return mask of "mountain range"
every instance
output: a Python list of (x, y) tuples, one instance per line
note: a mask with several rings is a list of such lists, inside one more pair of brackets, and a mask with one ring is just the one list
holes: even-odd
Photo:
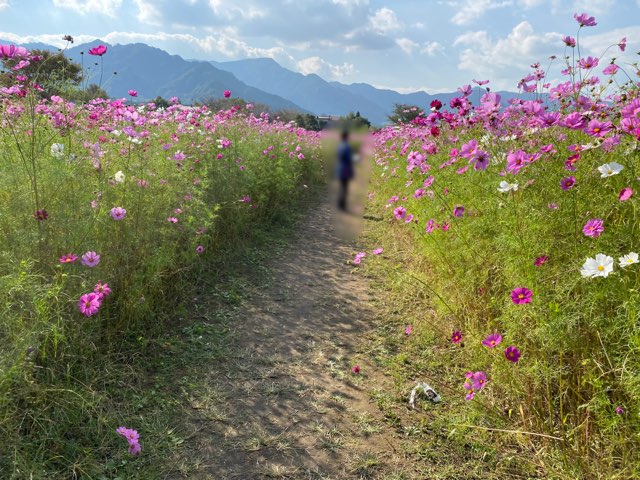
[[(345, 84), (335, 81), (328, 81), (315, 74), (303, 74), (286, 69), (271, 58), (255, 58), (224, 62), (188, 60), (155, 47), (142, 43), (122, 45), (110, 45), (98, 40), (68, 49), (65, 53), (70, 59), (83, 64), (88, 71), (88, 82), (99, 83), (111, 97), (127, 97), (129, 88), (137, 90), (140, 100), (151, 100), (158, 96), (169, 98), (176, 95), (185, 104), (211, 97), (220, 97), (224, 90), (231, 90), (234, 97), (240, 97), (247, 101), (266, 104), (274, 110), (286, 109), (319, 115), (344, 115), (350, 112), (358, 112), (377, 126), (388, 122), (387, 118), (396, 104), (415, 105), (426, 110), (432, 100), (437, 98), (445, 104), (460, 94), (456, 92), (431, 95), (423, 91), (405, 94), (389, 89), (380, 89), (366, 83)], [(89, 48), (105, 43), (108, 47), (108, 53), (103, 57), (104, 71), (100, 72), (100, 60), (87, 54)], [(29, 49), (39, 48), (57, 51), (56, 47), (40, 43), (22, 45)], [(499, 92), (504, 103), (519, 94), (512, 92)], [(472, 97), (480, 96), (480, 89), (476, 89)]]

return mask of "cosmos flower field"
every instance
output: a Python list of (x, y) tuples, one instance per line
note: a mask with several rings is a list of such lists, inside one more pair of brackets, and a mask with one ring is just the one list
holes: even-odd
[[(87, 419), (79, 418), (96, 378), (89, 365), (99, 369), (104, 357), (118, 352), (124, 338), (142, 342), (161, 331), (198, 275), (235, 250), (264, 225), (283, 222), (318, 182), (321, 167), (317, 161), (318, 134), (252, 114), (250, 104), (213, 113), (205, 107), (183, 107), (175, 97), (168, 108), (137, 102), (135, 89), (128, 99), (98, 100), (76, 105), (60, 97), (40, 98), (38, 84), (19, 74), (21, 67), (40, 60), (21, 47), (2, 45), (0, 55), (17, 60), (15, 84), (1, 88), (0, 177), (0, 281), (2, 345), (0, 349), (0, 415), (6, 452), (12, 450), (15, 464), (23, 460), (46, 463), (60, 440)], [(119, 425), (120, 419), (111, 418), (113, 430), (105, 433), (118, 446), (116, 431), (129, 442), (129, 453), (137, 457), (145, 447), (136, 430)], [(103, 45), (88, 53), (100, 57), (109, 53)], [(51, 421), (55, 408), (69, 422)]]
[[(632, 446), (639, 436), (640, 302), (640, 265), (638, 261), (638, 170), (640, 130), (640, 103), (637, 65), (599, 64), (599, 58), (579, 58), (575, 38), (566, 36), (564, 56), (550, 59), (550, 66), (535, 64), (519, 85), (523, 95), (505, 107), (486, 81), (476, 81), (485, 92), (474, 105), (477, 90), (466, 84), (448, 106), (436, 101), (409, 125), (386, 128), (375, 134), (375, 163), (369, 206), (391, 223), (384, 242), (405, 241), (428, 269), (413, 272), (413, 290), (427, 292), (436, 308), (436, 317), (423, 319), (436, 334), (436, 343), (422, 347), (445, 350), (447, 374), (460, 380), (451, 395), (460, 397), (460, 411), (469, 412), (477, 425), (526, 432), (505, 436), (539, 448), (570, 452), (566, 460), (576, 475), (609, 471), (630, 479), (638, 476), (637, 452)], [(566, 79), (560, 84), (547, 84), (546, 73), (552, 66), (563, 73)], [(585, 14), (575, 16), (577, 30), (596, 26), (597, 20)], [(368, 257), (361, 251), (358, 263), (384, 263), (380, 256)], [(625, 38), (616, 44), (602, 46), (603, 51), (625, 50)]]

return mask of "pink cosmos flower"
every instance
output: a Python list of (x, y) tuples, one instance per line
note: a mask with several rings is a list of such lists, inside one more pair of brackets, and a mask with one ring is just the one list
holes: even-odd
[(593, 16), (589, 16), (587, 13), (583, 13), (579, 15), (576, 13), (574, 13), (574, 19), (579, 23), (581, 27), (584, 26), (593, 26), (597, 25), (597, 24), (594, 17)]
[(615, 409), (615, 413), (618, 415), (624, 415), (625, 413), (625, 409), (621, 406), (617, 406)]
[(531, 302), (533, 294), (533, 292), (525, 287), (518, 287), (511, 292), (511, 296), (513, 304), (527, 304)]
[(603, 74), (606, 75), (612, 75), (616, 74), (619, 69), (619, 67), (613, 63), (610, 64), (606, 66), (603, 70)]
[(567, 46), (572, 47), (572, 48), (576, 46), (576, 41), (573, 37), (569, 36), (565, 36), (563, 39), (563, 41)]
[(400, 206), (394, 209), (393, 213), (396, 219), (400, 220), (405, 218), (406, 214), (406, 210), (404, 207)]
[(454, 207), (454, 211), (453, 213), (455, 217), (462, 217), (464, 214), (465, 210), (464, 206), (456, 206)]
[(100, 260), (100, 255), (98, 254), (94, 251), (88, 251), (82, 255), (81, 259), (81, 263), (86, 266), (90, 267), (94, 267), (99, 264)]
[(139, 440), (139, 433), (135, 430), (122, 426), (116, 429), (116, 433), (117, 433), (127, 440), (129, 446), (127, 451), (131, 454), (135, 456), (139, 455), (141, 452), (141, 446)]
[(412, 327), (411, 325), (407, 325), (405, 328), (404, 332), (406, 336), (410, 336), (412, 332)]
[(231, 95), (231, 91), (229, 90), (225, 90), (223, 94), (225, 98), (229, 98)]
[(111, 209), (110, 213), (111, 217), (115, 220), (121, 220), (125, 218), (127, 213), (125, 209), (120, 207), (115, 207)]
[(598, 58), (597, 58), (589, 56), (588, 57), (580, 59), (578, 62), (578, 67), (587, 70), (589, 70), (596, 67), (597, 66), (599, 62)]
[(95, 286), (94, 288), (94, 292), (98, 295), (100, 300), (101, 300), (110, 294), (112, 290), (110, 288), (107, 283), (98, 282)]
[(626, 48), (627, 42), (627, 38), (625, 37), (624, 36), (618, 44), (620, 51), (624, 52)]
[(353, 263), (357, 265), (361, 264), (362, 259), (366, 256), (366, 252), (359, 252), (355, 257), (353, 261)]
[(64, 255), (59, 258), (59, 262), (62, 264), (72, 263), (76, 261), (78, 257), (74, 254), (73, 253), (69, 253), (69, 254)]
[(438, 226), (434, 219), (429, 219), (431, 220), (428, 220), (426, 225), (425, 228), (426, 233), (430, 233), (429, 234), (433, 233), (434, 230), (438, 228)]
[(100, 45), (89, 49), (88, 53), (91, 55), (96, 56), (103, 56), (107, 51), (107, 47), (104, 45)]
[(543, 256), (537, 257), (534, 262), (534, 265), (537, 266), (541, 266), (548, 261), (549, 257), (550, 256), (544, 255)]
[(633, 193), (633, 192), (632, 188), (628, 187), (622, 189), (619, 195), (619, 201), (623, 202), (628, 200), (632, 197)]
[(88, 317), (89, 317), (97, 313), (100, 307), (100, 297), (95, 293), (89, 293), (81, 296), (77, 304), (80, 313)]
[(584, 131), (589, 135), (597, 137), (602, 137), (606, 135), (613, 127), (612, 122), (600, 122), (596, 119), (592, 119), (588, 124)]
[(373, 256), (374, 255), (379, 255), (383, 253), (383, 248), (377, 248), (372, 251)]
[(5, 58), (24, 57), (28, 55), (29, 53), (26, 48), (11, 44), (9, 45), (0, 45), (0, 58)]
[(204, 253), (205, 249), (206, 248), (202, 245), (198, 245), (196, 248), (196, 253), (200, 254)]
[(499, 344), (500, 344), (502, 340), (502, 336), (498, 333), (495, 333), (488, 335), (482, 342), (483, 345), (489, 348), (493, 348)]
[(482, 371), (477, 371), (479, 372), (475, 372), (471, 378), (472, 382), (472, 387), (476, 390), (481, 390), (486, 384), (487, 380), (486, 373)]
[(562, 189), (566, 191), (572, 189), (575, 184), (577, 179), (573, 176), (569, 176), (561, 180), (560, 185)]
[(596, 219), (591, 219), (587, 221), (583, 228), (583, 232), (585, 236), (596, 238), (602, 234), (604, 230), (603, 223), (603, 219), (594, 218)]
[(130, 89), (129, 91), (128, 89), (128, 94), (132, 97), (136, 97), (138, 96), (138, 92), (136, 90)]
[(359, 374), (361, 370), (361, 369), (359, 365), (354, 365), (351, 370), (353, 374)]
[(514, 346), (510, 346), (506, 348), (504, 353), (507, 360), (512, 361), (510, 362), (516, 363), (519, 361), (521, 354), (520, 350), (516, 347)]
[(451, 338), (451, 342), (454, 344), (457, 344), (461, 342), (463, 338), (461, 331), (454, 331), (452, 334)]
[(423, 183), (423, 186), (426, 188), (430, 187), (433, 183), (434, 181), (434, 176), (430, 175)]
[(175, 217), (168, 217), (167, 220), (168, 222), (173, 223), (173, 224), (178, 223), (179, 219)]

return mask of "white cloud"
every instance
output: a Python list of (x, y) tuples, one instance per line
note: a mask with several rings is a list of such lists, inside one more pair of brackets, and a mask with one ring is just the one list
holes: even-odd
[(373, 15), (369, 17), (369, 22), (372, 29), (377, 32), (383, 34), (401, 28), (394, 10), (384, 7), (375, 11)]
[[(264, 57), (283, 59), (289, 61), (293, 59), (281, 47), (265, 48), (254, 47), (235, 37), (226, 29), (217, 34), (213, 34), (202, 37), (186, 34), (160, 32), (154, 33), (124, 32), (115, 31), (100, 36), (101, 40), (111, 44), (125, 44), (142, 42), (154, 45), (170, 42), (177, 42), (189, 44), (196, 47), (202, 52), (208, 54), (217, 53), (229, 58)], [(63, 34), (50, 34), (21, 36), (6, 32), (0, 32), (0, 37), (19, 44), (41, 42), (58, 47), (63, 47), (67, 43), (62, 40)], [(78, 34), (74, 36), (75, 44), (81, 44), (95, 40), (95, 35)]]
[(122, 0), (53, 0), (54, 6), (67, 9), (72, 10), (83, 15), (90, 13), (93, 14), (100, 14), (115, 18), (116, 14), (122, 3)]
[(431, 41), (426, 43), (425, 43), (422, 49), (421, 48), (421, 53), (423, 53), (429, 56), (434, 56), (439, 53), (443, 53), (444, 49), (443, 45), (436, 41)]
[(396, 39), (396, 43), (402, 50), (408, 54), (412, 54), (415, 49), (419, 47), (419, 44), (407, 38), (398, 38), (400, 39)]
[(230, 2), (226, 0), (209, 0), (209, 5), (216, 15), (224, 16), (229, 19), (236, 17), (239, 17), (245, 19), (252, 19), (266, 17), (268, 12), (263, 8), (251, 3), (239, 4), (242, 2)]
[[(522, 75), (530, 69), (529, 65), (537, 61), (545, 61), (549, 55), (556, 53), (561, 50), (562, 45), (561, 41), (562, 35), (554, 32), (548, 32), (539, 34), (534, 32), (533, 28), (529, 22), (523, 21), (514, 27), (505, 38), (492, 39), (486, 31), (468, 32), (456, 38), (453, 45), (467, 47), (460, 53), (458, 69), (467, 70), (476, 75), (486, 76), (496, 81), (496, 73), (501, 70), (507, 70), (511, 78)], [(514, 85), (503, 85), (499, 86), (514, 88)]]
[[(614, 7), (617, 0), (575, 0), (571, 1), (563, 0), (517, 0), (518, 5), (528, 9), (538, 7), (548, 4), (552, 14), (566, 13), (585, 12), (595, 15), (606, 13), (611, 11)], [(639, 6), (640, 0), (636, 0)]]
[(147, 0), (132, 0), (138, 9), (137, 17), (139, 21), (149, 24), (154, 25), (161, 25), (162, 16), (159, 10), (151, 3)]
[(511, 0), (502, 0), (498, 1), (494, 0), (465, 0), (463, 1), (450, 4), (455, 7), (457, 11), (450, 21), (457, 25), (465, 25), (470, 24), (475, 20), (482, 16), (486, 11), (514, 5)]
[(338, 78), (353, 74), (356, 70), (353, 64), (345, 63), (341, 65), (334, 65), (318, 56), (314, 56), (298, 61), (296, 65), (298, 70), (305, 75), (310, 74), (316, 74), (326, 78)]
[(9, 7), (9, 0), (0, 0), (0, 11), (1, 11)]

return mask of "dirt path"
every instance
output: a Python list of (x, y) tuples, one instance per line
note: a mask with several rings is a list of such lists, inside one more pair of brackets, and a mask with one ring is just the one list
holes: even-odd
[(240, 307), (229, 321), (232, 331), (230, 337), (232, 354), (214, 365), (202, 366), (203, 376), (190, 400), (195, 413), (189, 421), (195, 433), (187, 441), (186, 447), (197, 459), (197, 468), (187, 473), (189, 478), (239, 479), (285, 478), (290, 479), (413, 478), (400, 473), (406, 461), (399, 438), (381, 419), (379, 409), (372, 403), (364, 387), (372, 380), (372, 367), (364, 367), (360, 375), (353, 374), (350, 367), (362, 361), (356, 350), (365, 333), (373, 328), (368, 285), (363, 277), (352, 273), (354, 267), (347, 263), (356, 250), (353, 244), (336, 236), (330, 207), (327, 202), (310, 212), (285, 251), (274, 253), (267, 266), (273, 276), (268, 286), (250, 286)]

